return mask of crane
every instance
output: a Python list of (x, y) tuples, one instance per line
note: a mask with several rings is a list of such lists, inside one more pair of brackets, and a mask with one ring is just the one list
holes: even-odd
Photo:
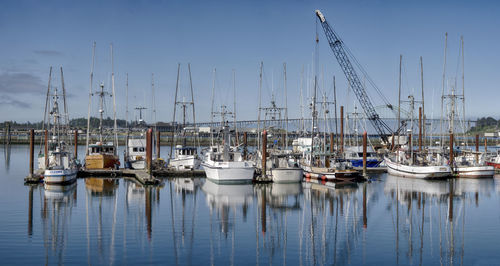
[[(366, 116), (381, 138), (383, 143), (388, 143), (388, 136), (392, 131), (388, 125), (381, 119), (370, 99), (351, 62), (342, 41), (329, 25), (324, 16), (318, 9), (315, 12), (325, 33), (327, 39), (331, 49), (333, 52), (348, 81), (363, 109)], [(393, 105), (387, 104), (387, 105), (391, 110)]]

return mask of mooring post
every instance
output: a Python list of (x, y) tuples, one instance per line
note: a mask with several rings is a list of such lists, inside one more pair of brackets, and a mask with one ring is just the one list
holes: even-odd
[(151, 175), (152, 157), (152, 130), (150, 127), (147, 131), (146, 138), (146, 156), (147, 170)]
[(32, 177), (33, 177), (34, 171), (34, 135), (34, 131), (32, 128), (30, 131), (30, 155), (29, 162), (29, 176)]
[(243, 159), (246, 160), (247, 158), (247, 132), (244, 132), (243, 135)]
[(262, 134), (262, 177), (266, 177), (266, 172), (267, 154), (267, 132), (265, 129)]
[(363, 175), (366, 179), (367, 173), (367, 133), (368, 132), (364, 131), (363, 136)]
[(342, 154), (343, 153), (344, 143), (344, 107), (342, 106), (340, 106), (340, 145), (339, 150)]
[(77, 159), (78, 157), (78, 130), (75, 129), (74, 132), (74, 158)]
[(422, 107), (419, 107), (419, 143), (418, 141), (419, 145), (419, 152), (422, 152)]
[(475, 158), (476, 162), (479, 162), (479, 134), (476, 134), (475, 139), (475, 143), (476, 153)]
[(45, 144), (44, 145), (44, 152), (45, 166), (45, 170), (48, 166), (49, 161), (48, 152), (48, 130), (46, 129), (44, 133), (45, 134), (44, 137)]
[(5, 138), (4, 143), (8, 145), (12, 144), (11, 143), (11, 136), (10, 123), (7, 122), (6, 124), (5, 133), (4, 132)]
[(487, 151), (487, 138), (485, 135), (484, 140), (484, 144), (485, 154)]
[[(408, 138), (409, 150), (411, 158), (410, 159), (410, 160), (413, 165), (413, 157), (412, 154), (413, 156), (412, 151), (413, 151), (412, 147), (413, 149), (412, 144), (412, 133), (409, 133)], [(399, 140), (398, 141), (399, 143)]]
[(450, 149), (450, 165), (452, 169), (453, 172), (454, 153), (453, 149), (454, 145), (453, 141), (454, 136), (453, 138), (453, 133), (450, 133), (449, 147)]
[(157, 131), (156, 134), (156, 155), (157, 161), (160, 157), (160, 145), (161, 135), (160, 131)]

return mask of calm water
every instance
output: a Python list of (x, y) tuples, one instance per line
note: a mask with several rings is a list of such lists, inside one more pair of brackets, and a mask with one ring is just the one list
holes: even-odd
[(144, 187), (131, 181), (122, 179), (79, 179), (75, 185), (64, 190), (48, 191), (42, 186), (23, 186), (23, 179), (27, 173), (28, 146), (12, 146), (9, 154), (3, 145), (0, 149), (3, 156), (0, 166), (0, 259), (3, 264), (167, 264), (261, 265), (266, 264), (285, 265), (361, 264), (378, 265), (396, 264), (407, 265), (499, 265), (500, 258), (500, 179), (439, 181), (433, 182), (380, 175), (373, 182), (340, 185), (307, 183), (282, 185), (278, 184), (258, 185), (218, 185), (203, 179), (182, 178), (165, 180), (161, 187)]

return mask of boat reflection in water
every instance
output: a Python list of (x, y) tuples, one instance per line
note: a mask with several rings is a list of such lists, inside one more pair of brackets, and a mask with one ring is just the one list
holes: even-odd
[[(475, 211), (469, 207), (474, 202), (475, 207), (479, 207), (479, 197), (491, 197), (493, 193), (494, 179), (466, 179), (462, 178), (437, 181), (433, 181), (396, 177), (388, 175), (386, 181), (384, 191), (392, 200), (393, 204), (389, 205), (395, 221), (396, 233), (395, 243), (396, 255), (395, 262), (399, 264), (401, 255), (406, 254), (408, 261), (413, 261), (421, 263), (438, 260), (447, 264), (464, 264), (466, 214)], [(429, 243), (433, 250), (429, 251)]]
[(44, 192), (42, 212), (42, 228), (45, 252), (45, 260), (46, 264), (62, 264), (68, 242), (69, 229), (74, 207), (76, 209), (77, 197), (76, 183), (68, 185), (44, 185)]

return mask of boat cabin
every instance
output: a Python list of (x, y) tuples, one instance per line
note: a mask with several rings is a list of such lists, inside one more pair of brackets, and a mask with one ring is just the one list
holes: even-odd
[(197, 148), (195, 147), (184, 147), (181, 145), (177, 145), (175, 149), (175, 153), (176, 157), (181, 156), (190, 156), (197, 155)]
[(98, 143), (90, 145), (89, 144), (88, 153), (89, 155), (93, 155), (106, 154), (115, 155), (116, 154), (116, 150), (114, 145), (111, 143), (101, 144), (103, 143), (98, 142)]

